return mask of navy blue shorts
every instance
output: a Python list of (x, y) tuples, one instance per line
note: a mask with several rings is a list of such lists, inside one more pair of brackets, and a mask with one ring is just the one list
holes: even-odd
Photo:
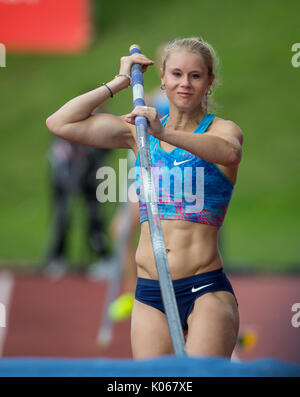
[[(173, 280), (173, 284), (179, 312), (181, 323), (184, 330), (188, 330), (187, 320), (193, 308), (195, 300), (206, 293), (220, 291), (227, 291), (233, 294), (236, 299), (232, 286), (222, 268), (216, 270), (177, 280)], [(142, 278), (138, 277), (135, 295), (135, 299), (143, 303), (158, 309), (164, 313), (165, 313), (158, 280)]]

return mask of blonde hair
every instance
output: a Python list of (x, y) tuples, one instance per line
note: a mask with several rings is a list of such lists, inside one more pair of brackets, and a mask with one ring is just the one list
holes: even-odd
[[(219, 60), (215, 51), (212, 46), (200, 37), (192, 37), (190, 38), (176, 38), (169, 42), (164, 48), (161, 62), (163, 74), (165, 71), (166, 63), (171, 53), (178, 51), (183, 50), (194, 53), (200, 55), (203, 59), (206, 65), (208, 73), (208, 77), (215, 76), (214, 80), (210, 88), (214, 88), (221, 84), (217, 76), (217, 69), (219, 65)], [(205, 95), (202, 102), (201, 106), (206, 112), (210, 108), (214, 108), (217, 106), (213, 100), (212, 95)]]

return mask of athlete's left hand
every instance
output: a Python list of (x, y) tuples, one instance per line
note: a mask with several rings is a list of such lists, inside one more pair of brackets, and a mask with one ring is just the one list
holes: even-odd
[(123, 116), (125, 121), (131, 124), (135, 124), (135, 117), (138, 116), (144, 116), (148, 121), (148, 132), (155, 137), (159, 139), (160, 139), (163, 133), (164, 129), (162, 125), (158, 116), (157, 110), (155, 108), (147, 106), (136, 106), (134, 110), (130, 113)]

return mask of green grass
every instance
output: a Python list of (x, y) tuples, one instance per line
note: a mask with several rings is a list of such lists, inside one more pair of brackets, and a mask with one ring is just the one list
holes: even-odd
[[(235, 121), (244, 131), (243, 157), (233, 199), (223, 229), (226, 259), (234, 267), (248, 263), (256, 270), (270, 270), (295, 269), (300, 261), (298, 242), (300, 189), (298, 181), (300, 169), (298, 149), (300, 141), (299, 119), (300, 69), (291, 66), (292, 44), (299, 41), (299, 1), (255, 1), (247, 3), (234, 0), (225, 2), (214, 0), (207, 2), (197, 0), (181, 1), (153, 1), (147, 4), (134, 0), (126, 8), (121, 1), (113, 0), (109, 2), (95, 3), (95, 35), (90, 48), (78, 55), (7, 55), (7, 68), (0, 68), (0, 132), (1, 136), (0, 159), (1, 178), (0, 211), (0, 258), (2, 263), (39, 264), (44, 252), (51, 215), (49, 205), (46, 154), (51, 138), (45, 126), (45, 118), (71, 98), (113, 78), (118, 71), (120, 57), (127, 54), (129, 46), (136, 42), (141, 45), (146, 55), (153, 59), (157, 45), (162, 41), (177, 36), (201, 35), (214, 46), (221, 60), (220, 73), (222, 84), (214, 94), (219, 107), (216, 115)], [(80, 199), (74, 201), (75, 212), (69, 244), (69, 258), (75, 264), (84, 261), (86, 254), (83, 238), (83, 218)], [(125, 90), (107, 102), (108, 110), (116, 114), (128, 112), (132, 105), (131, 90)], [(154, 67), (144, 77), (145, 88), (149, 91), (160, 83)], [(109, 224), (116, 205), (104, 204), (105, 218)], [(117, 164), (117, 159), (123, 152), (117, 151), (110, 157), (110, 164)]]

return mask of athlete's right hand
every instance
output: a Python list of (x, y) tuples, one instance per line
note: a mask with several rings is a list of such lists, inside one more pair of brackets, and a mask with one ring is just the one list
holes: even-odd
[(154, 65), (154, 61), (151, 60), (142, 54), (138, 53), (135, 53), (129, 56), (123, 56), (120, 61), (120, 70), (119, 74), (131, 74), (131, 69), (133, 64), (141, 64), (142, 66), (142, 72), (144, 72), (147, 70), (148, 66)]

